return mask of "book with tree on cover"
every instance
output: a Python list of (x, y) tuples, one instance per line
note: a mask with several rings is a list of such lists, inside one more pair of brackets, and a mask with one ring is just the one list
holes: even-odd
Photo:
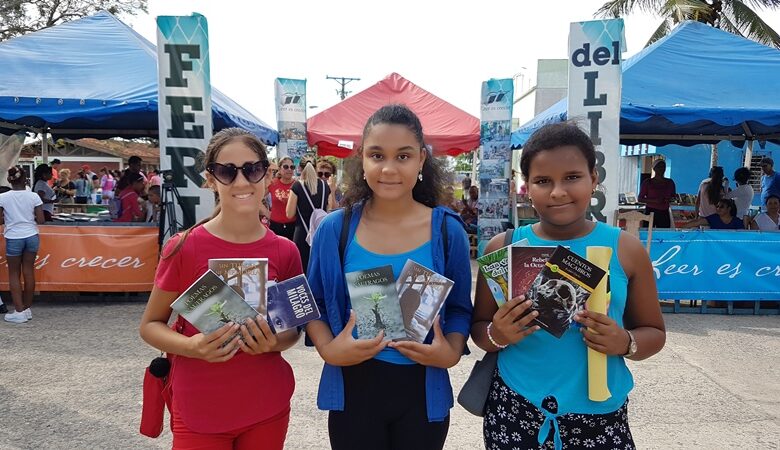
[(320, 312), (317, 306), (305, 275), (302, 274), (279, 282), (268, 281), (267, 288), (268, 321), (273, 332), (277, 333), (303, 325), (320, 317)]
[(523, 239), (510, 245), (501, 248), (477, 258), (479, 269), (483, 275), (494, 298), (499, 307), (505, 303), (509, 298), (509, 256), (508, 248), (515, 246), (528, 246), (528, 239)]
[(532, 308), (539, 313), (534, 322), (557, 338), (561, 337), (569, 327), (574, 316), (579, 310), (583, 309), (586, 301), (601, 280), (607, 274), (604, 270), (564, 247), (558, 246), (537, 276), (531, 286), (526, 296), (533, 302)]
[(388, 265), (370, 269), (351, 272), (345, 274), (347, 285), (352, 307), (356, 314), (356, 326), (359, 339), (367, 339), (375, 337), (380, 331), (384, 329), (384, 340), (406, 339), (406, 335), (397, 292), (392, 266)]
[(431, 329), (434, 319), (441, 309), (454, 283), (453, 281), (436, 272), (410, 259), (405, 264), (396, 283), (405, 330), (407, 338), (418, 342), (423, 342)]
[(238, 293), (229, 286), (213, 271), (208, 270), (200, 277), (171, 304), (171, 308), (182, 316), (203, 334), (208, 334), (229, 323), (245, 324), (246, 319), (256, 319), (258, 312), (245, 302)]
[(208, 260), (208, 268), (216, 273), (250, 305), (264, 318), (267, 314), (266, 285), (268, 277), (268, 258), (245, 259), (237, 258), (216, 258)]

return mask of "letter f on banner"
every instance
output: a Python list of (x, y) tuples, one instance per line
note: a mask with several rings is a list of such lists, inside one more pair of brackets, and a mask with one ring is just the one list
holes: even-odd
[(158, 101), (158, 116), (161, 170), (174, 170), (172, 183), (180, 194), (180, 200), (176, 206), (176, 216), (182, 227), (189, 227), (199, 220), (210, 215), (214, 207), (213, 192), (202, 187), (204, 168), (199, 166), (200, 158), (213, 133), (209, 63), (208, 30), (206, 18), (198, 13), (191, 16), (157, 16), (157, 47), (159, 96)]

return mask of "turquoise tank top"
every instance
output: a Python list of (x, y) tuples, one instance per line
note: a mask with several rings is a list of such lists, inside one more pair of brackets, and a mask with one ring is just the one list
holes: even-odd
[[(569, 413), (588, 414), (602, 414), (614, 412), (624, 404), (634, 384), (632, 376), (622, 356), (607, 356), (607, 377), (611, 398), (603, 402), (596, 402), (588, 400), (587, 349), (577, 323), (573, 323), (559, 340), (544, 330), (540, 330), (501, 351), (498, 357), (498, 369), (503, 380), (510, 388), (527, 399), (546, 415), (546, 419), (540, 429), (540, 436), (546, 438), (552, 425), (556, 432), (556, 444), (560, 442), (556, 417)], [(594, 229), (587, 235), (577, 239), (562, 241), (545, 240), (537, 236), (529, 225), (516, 229), (513, 236), (513, 242), (528, 238), (530, 246), (550, 246), (561, 245), (569, 248), (578, 255), (585, 257), (587, 246), (604, 246), (613, 248), (609, 275), (611, 295), (608, 314), (622, 328), (627, 296), (628, 279), (618, 260), (618, 245), (620, 229), (597, 221)], [(546, 396), (554, 396), (558, 404), (558, 414), (552, 414), (540, 405)]]
[[(345, 252), (345, 260), (344, 273), (389, 265), (393, 266), (393, 272), (395, 279), (399, 277), (405, 263), (410, 259), (428, 268), (433, 268), (433, 256), (430, 240), (419, 247), (408, 252), (390, 255), (373, 253), (361, 246), (355, 237), (350, 243)], [(407, 358), (395, 349), (387, 347), (374, 357), (374, 358), (388, 363), (411, 365), (417, 363)], [(357, 329), (352, 335), (357, 339)]]

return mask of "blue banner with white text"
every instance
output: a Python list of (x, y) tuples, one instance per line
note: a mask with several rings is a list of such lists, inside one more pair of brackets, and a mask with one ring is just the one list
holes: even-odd
[[(670, 300), (698, 299), (705, 300), (780, 300), (780, 232), (699, 230), (682, 231), (653, 229), (650, 255), (659, 293), (659, 299)], [(646, 232), (641, 232), (642, 239), (646, 242)]]

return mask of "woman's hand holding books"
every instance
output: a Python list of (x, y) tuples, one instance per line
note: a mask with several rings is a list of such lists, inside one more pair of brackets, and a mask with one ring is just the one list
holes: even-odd
[[(422, 365), (447, 369), (453, 367), (459, 362), (463, 349), (464, 340), (453, 339), (460, 342), (460, 346), (454, 345), (445, 337), (441, 328), (439, 317), (437, 316), (433, 322), (433, 327), (434, 337), (430, 344), (419, 343), (414, 341), (406, 341), (392, 342), (387, 345), (395, 349), (408, 358)], [(460, 336), (456, 332), (453, 336)]]
[(199, 333), (189, 338), (189, 348), (184, 356), (203, 360), (214, 363), (227, 361), (233, 357), (240, 348), (239, 344), (240, 338), (237, 334), (239, 328), (238, 324), (234, 324), (228, 323), (211, 333), (207, 334)]
[(384, 336), (384, 331), (380, 331), (377, 336), (371, 339), (355, 339), (353, 336), (353, 331), (356, 325), (356, 314), (354, 310), (350, 312), (350, 317), (343, 330), (327, 344), (318, 349), (324, 361), (333, 366), (348, 366), (355, 365), (372, 358), (377, 355), (380, 351), (386, 347), (389, 341), (383, 342)]
[(590, 348), (607, 355), (617, 355), (621, 356), (626, 354), (629, 346), (630, 340), (628, 333), (613, 320), (609, 316), (591, 311), (583, 310), (575, 315), (574, 320), (584, 326), (580, 329), (584, 337), (585, 344)]
[(531, 300), (526, 300), (524, 294), (512, 299), (500, 306), (494, 315), (492, 321), (491, 333), (496, 342), (501, 345), (513, 345), (532, 333), (540, 329), (538, 325), (528, 326), (538, 315), (537, 311), (529, 311), (532, 305)]
[(245, 324), (242, 324), (240, 328), (242, 339), (239, 340), (239, 345), (242, 351), (248, 354), (253, 355), (274, 351), (278, 342), (277, 337), (272, 331), (265, 319), (258, 315), (255, 320), (247, 319)]

